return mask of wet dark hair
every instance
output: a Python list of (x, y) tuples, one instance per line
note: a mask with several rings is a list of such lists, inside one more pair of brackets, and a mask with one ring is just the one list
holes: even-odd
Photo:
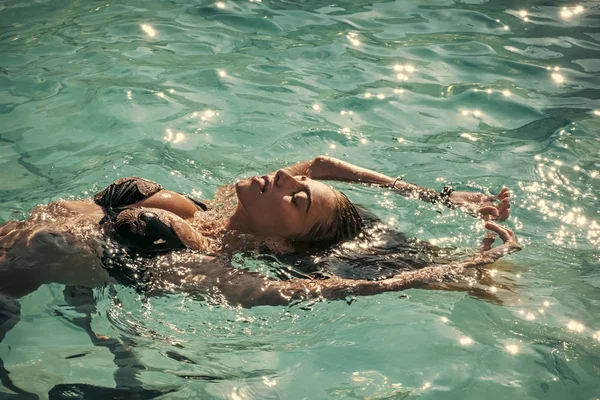
[[(278, 278), (285, 280), (293, 278), (312, 279), (325, 279), (331, 276), (335, 276), (347, 279), (361, 279), (374, 280), (389, 278), (402, 272), (413, 271), (435, 264), (447, 264), (464, 255), (460, 249), (448, 248), (441, 248), (425, 241), (410, 238), (387, 225), (373, 213), (358, 204), (353, 208), (358, 211), (362, 226), (356, 235), (336, 245), (322, 246), (318, 242), (305, 244), (293, 242), (294, 252), (276, 255), (277, 266), (272, 270)], [(271, 252), (268, 257), (273, 257)]]
[(349, 200), (345, 194), (334, 189), (335, 201), (334, 209), (327, 220), (318, 223), (310, 229), (308, 233), (293, 238), (293, 243), (298, 244), (304, 247), (309, 246), (325, 247), (355, 238), (361, 231), (363, 227), (363, 221), (355, 205)]

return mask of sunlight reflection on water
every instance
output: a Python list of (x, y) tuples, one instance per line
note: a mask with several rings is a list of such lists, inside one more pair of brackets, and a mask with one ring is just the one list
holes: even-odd
[[(277, 3), (254, 0), (238, 2), (92, 4), (88, 2), (5, 2), (0, 7), (4, 19), (0, 68), (1, 91), (2, 221), (23, 215), (34, 205), (62, 197), (87, 197), (118, 176), (142, 175), (186, 193), (210, 197), (218, 187), (249, 173), (263, 173), (326, 152), (351, 162), (439, 190), (444, 185), (496, 194), (504, 184), (513, 190), (511, 219), (505, 223), (516, 230), (526, 250), (494, 266), (456, 291), (409, 291), (404, 299), (397, 294), (342, 302), (292, 306), (288, 309), (232, 309), (221, 299), (193, 299), (175, 294), (151, 299), (123, 289), (102, 299), (93, 322), (98, 333), (125, 338), (148, 368), (138, 372), (144, 384), (170, 382), (191, 398), (266, 398), (306, 392), (308, 398), (385, 397), (442, 392), (461, 397), (463, 388), (483, 388), (487, 397), (564, 398), (574, 393), (589, 396), (596, 388), (594, 354), (600, 334), (597, 320), (600, 223), (597, 204), (600, 191), (597, 132), (599, 128), (597, 4), (593, 2), (561, 6), (502, 2), (424, 4), (420, 2)], [(341, 186), (349, 195), (382, 218), (381, 230), (392, 228), (465, 254), (478, 245), (484, 230), (481, 223), (459, 211), (433, 207), (369, 188)], [(13, 378), (22, 382), (55, 362), (75, 376), (79, 369), (60, 348), (33, 334), (47, 320), (58, 321), (54, 338), (61, 338), (63, 320), (47, 316), (64, 302), (60, 289), (54, 297), (42, 291), (23, 301), (24, 318), (0, 348)], [(245, 254), (237, 265), (263, 273), (278, 271), (286, 263)], [(91, 365), (113, 378), (112, 356), (97, 350), (77, 359), (81, 366)], [(383, 245), (383, 236), (374, 235), (371, 245)], [(181, 378), (175, 371), (210, 380)], [(361, 275), (354, 266), (339, 271)], [(41, 397), (50, 389), (38, 382)], [(77, 377), (93, 383), (94, 375)], [(51, 374), (48, 382), (63, 381)]]

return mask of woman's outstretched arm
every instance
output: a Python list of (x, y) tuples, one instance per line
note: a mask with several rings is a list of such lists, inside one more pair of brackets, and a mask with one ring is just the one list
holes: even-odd
[(313, 159), (297, 163), (284, 169), (292, 175), (305, 175), (311, 179), (324, 180), (335, 180), (347, 182), (363, 183), (377, 185), (384, 187), (392, 187), (396, 179), (374, 171), (354, 165), (332, 157), (324, 156), (318, 156)]
[(476, 216), (486, 219), (503, 221), (509, 217), (510, 207), (510, 192), (505, 188), (497, 195), (488, 196), (483, 194), (459, 191), (453, 191), (439, 192), (413, 184), (364, 168), (327, 156), (319, 156), (314, 159), (298, 163), (284, 169), (292, 175), (305, 175), (311, 179), (324, 180), (334, 180), (375, 185), (390, 188), (405, 196), (420, 199), (427, 202), (436, 203), (440, 202), (449, 207), (459, 207)]
[[(521, 250), (513, 231), (489, 221), (486, 226), (490, 231), (483, 240), (479, 253), (471, 259), (448, 264), (430, 266), (416, 271), (406, 272), (385, 280), (375, 281), (345, 279), (334, 277), (324, 280), (310, 280), (294, 279), (286, 281), (274, 280), (255, 273), (239, 270), (230, 270), (225, 274), (220, 274), (219, 279), (207, 279), (203, 276), (200, 284), (209, 286), (217, 295), (222, 296), (232, 305), (239, 305), (243, 307), (250, 307), (262, 305), (286, 305), (294, 301), (314, 299), (343, 299), (349, 296), (356, 295), (365, 296), (423, 286), (434, 283), (438, 283), (448, 279), (456, 280), (462, 277), (466, 269), (491, 263), (505, 255)], [(502, 245), (492, 248), (491, 246), (494, 241), (494, 233), (499, 235), (503, 241)]]

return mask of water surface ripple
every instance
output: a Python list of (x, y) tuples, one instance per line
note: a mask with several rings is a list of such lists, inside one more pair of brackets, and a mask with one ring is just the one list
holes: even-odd
[[(242, 310), (178, 295), (146, 298), (124, 286), (94, 291), (96, 310), (90, 316), (95, 339), (71, 323), (83, 311), (65, 304), (62, 285), (47, 285), (21, 300), (22, 320), (0, 344), (0, 356), (14, 384), (44, 398), (55, 385), (75, 383), (109, 387), (138, 385), (165, 393), (164, 398), (266, 399), (421, 398), (450, 399), (596, 399), (600, 380), (600, 208), (600, 4), (596, 2), (403, 0), (327, 2), (315, 1), (174, 1), (6, 0), (0, 4), (0, 222), (25, 217), (32, 206), (62, 197), (87, 197), (118, 177), (139, 174), (178, 191), (210, 197), (221, 184), (325, 153), (420, 185), (441, 188), (446, 182), (459, 188), (497, 192), (504, 184), (513, 190), (513, 214), (507, 224), (515, 229), (526, 249), (489, 269), (484, 294), (473, 296), (463, 292), (413, 290), (355, 300)], [(484, 231), (480, 223), (457, 211), (443, 211), (373, 189), (336, 185), (400, 232), (461, 250), (476, 246)], [(240, 265), (267, 273), (278, 267), (277, 259), (240, 260)], [(0, 384), (0, 396), (11, 391)]]

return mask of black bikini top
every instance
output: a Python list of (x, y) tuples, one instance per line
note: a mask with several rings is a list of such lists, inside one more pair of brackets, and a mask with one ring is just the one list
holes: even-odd
[[(100, 221), (105, 233), (127, 249), (144, 254), (157, 254), (186, 248), (172, 226), (172, 219), (168, 211), (160, 210), (148, 210), (141, 207), (131, 207), (131, 205), (150, 197), (164, 189), (160, 184), (138, 177), (127, 177), (116, 181), (94, 196), (94, 202), (102, 207), (106, 216)], [(200, 210), (206, 211), (207, 207), (204, 203), (186, 195)]]

